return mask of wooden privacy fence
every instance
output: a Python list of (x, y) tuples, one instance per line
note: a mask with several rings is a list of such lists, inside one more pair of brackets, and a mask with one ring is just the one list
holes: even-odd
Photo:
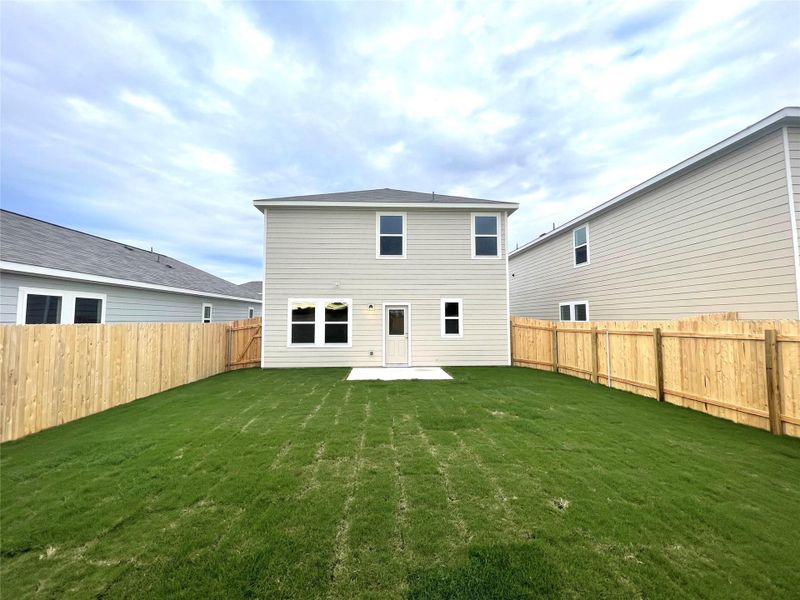
[(230, 369), (257, 366), (260, 361), (260, 318), (230, 323), (169, 323), (58, 325), (4, 325), (0, 327), (0, 441), (12, 440), (168, 389), (202, 379)]
[(557, 323), (514, 316), (511, 321), (512, 333), (512, 364), (555, 371), (676, 404), (741, 423), (770, 430), (774, 433), (800, 436), (800, 321), (717, 321), (695, 320), (675, 321), (563, 322)]

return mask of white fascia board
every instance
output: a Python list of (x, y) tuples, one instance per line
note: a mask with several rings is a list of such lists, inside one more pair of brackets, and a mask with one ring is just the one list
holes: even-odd
[(252, 304), (261, 302), (261, 300), (200, 291), (115, 278), (69, 271), (5, 261), (0, 261), (0, 271), (6, 271), (38, 276), (49, 277), (131, 288), (143, 289), (197, 296), (247, 302)]
[(776, 128), (785, 120), (800, 120), (800, 107), (787, 107), (775, 113), (672, 167), (594, 208), (529, 242), (509, 253), (510, 258), (527, 250), (587, 221), (597, 214), (605, 211), (614, 206), (687, 170), (754, 135), (772, 128)]
[(257, 208), (268, 207), (334, 207), (383, 209), (404, 208), (411, 209), (415, 208), (436, 209), (471, 209), (500, 210), (512, 213), (520, 207), (517, 203), (420, 203), (398, 202), (365, 202), (317, 201), (293, 201), (264, 199), (266, 200), (255, 200), (254, 204)]

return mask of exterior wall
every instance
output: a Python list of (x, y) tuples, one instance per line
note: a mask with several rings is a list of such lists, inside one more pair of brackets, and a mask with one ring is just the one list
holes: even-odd
[(212, 321), (217, 322), (247, 318), (249, 306), (255, 308), (255, 315), (259, 315), (261, 307), (258, 301), (244, 302), (139, 289), (72, 281), (6, 272), (0, 274), (0, 324), (16, 324), (18, 293), (20, 287), (44, 288), (58, 290), (92, 292), (106, 295), (106, 323), (131, 322), (201, 322), (202, 303), (212, 303)]
[[(393, 212), (371, 208), (299, 208), (269, 208), (266, 212), (266, 286), (263, 363), (267, 367), (314, 366), (381, 366), (383, 361), (383, 303), (411, 302), (410, 333), (412, 366), (457, 365), (506, 365), (509, 359), (507, 299), (507, 269), (505, 254), (505, 218), (500, 212), (502, 257), (471, 259), (471, 213), (477, 211), (450, 209), (401, 209), (407, 214), (406, 259), (376, 259), (376, 212)], [(287, 347), (288, 298), (328, 298), (352, 298), (351, 347)], [(440, 299), (444, 298), (463, 298), (463, 338), (442, 338), (440, 326)]]
[[(782, 131), (776, 131), (760, 138), (589, 220), (590, 264), (573, 267), (572, 231), (567, 231), (510, 258), (511, 315), (558, 320), (558, 302), (588, 300), (591, 320), (666, 319), (713, 312), (738, 311), (741, 318), (799, 318)], [(800, 138), (796, 129), (793, 133), (793, 146), (800, 154)]]
[(794, 197), (796, 228), (798, 238), (800, 241), (800, 128), (787, 128), (789, 147), (790, 168), (791, 172), (793, 195)]

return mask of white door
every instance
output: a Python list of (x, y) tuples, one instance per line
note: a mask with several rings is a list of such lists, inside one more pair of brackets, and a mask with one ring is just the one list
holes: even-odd
[(408, 306), (387, 306), (385, 318), (385, 364), (388, 366), (408, 366), (409, 363), (408, 352), (409, 347)]

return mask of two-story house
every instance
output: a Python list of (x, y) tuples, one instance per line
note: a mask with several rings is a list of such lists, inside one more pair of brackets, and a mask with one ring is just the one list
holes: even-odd
[(512, 315), (567, 321), (644, 319), (668, 319), (708, 313), (737, 312), (742, 319), (800, 319), (800, 257), (798, 250), (800, 199), (800, 108), (785, 108), (524, 245), (510, 253)]
[(338, 366), (342, 367), (494, 365), (510, 365), (508, 270), (506, 247), (507, 216), (519, 207), (513, 203), (386, 189), (255, 200), (254, 205), (264, 213), (264, 274), (265, 280), (262, 367)]

